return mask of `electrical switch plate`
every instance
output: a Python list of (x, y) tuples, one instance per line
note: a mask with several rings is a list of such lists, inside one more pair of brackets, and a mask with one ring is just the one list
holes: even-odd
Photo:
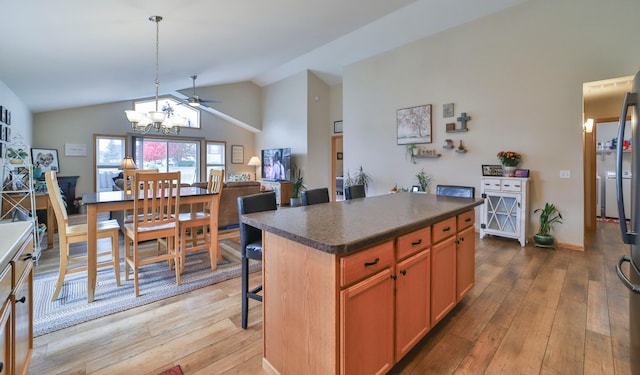
[(559, 173), (559, 177), (567, 179), (571, 177), (571, 175), (570, 170), (560, 170)]

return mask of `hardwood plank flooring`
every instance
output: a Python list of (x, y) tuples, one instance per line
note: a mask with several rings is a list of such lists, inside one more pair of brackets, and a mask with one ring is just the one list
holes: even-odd
[[(619, 238), (618, 225), (609, 223), (599, 223), (596, 231), (587, 233), (585, 252), (561, 249), (553, 250), (519, 246), (518, 241), (492, 237), (476, 241), (476, 285), (467, 297), (391, 370), (391, 374), (629, 374), (628, 293), (615, 274), (615, 260), (628, 251)], [(36, 338), (29, 374), (156, 374), (179, 363), (185, 374), (262, 374), (262, 311), (260, 302), (250, 301), (249, 330), (240, 329), (240, 279), (233, 279), (209, 287), (82, 324)], [(55, 248), (45, 251), (35, 273), (57, 269), (57, 238)], [(221, 231), (221, 238), (238, 238), (238, 230)], [(252, 283), (260, 283), (260, 272), (251, 275)]]

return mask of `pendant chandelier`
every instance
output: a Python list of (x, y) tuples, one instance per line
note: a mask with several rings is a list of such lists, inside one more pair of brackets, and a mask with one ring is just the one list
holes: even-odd
[(155, 90), (155, 111), (144, 113), (133, 110), (125, 110), (126, 117), (131, 124), (133, 132), (144, 134), (148, 133), (153, 129), (157, 132), (161, 132), (165, 135), (175, 134), (179, 134), (181, 127), (187, 122), (184, 117), (168, 114), (159, 110), (158, 106), (159, 80), (159, 23), (163, 18), (160, 16), (152, 16), (148, 19), (156, 24), (156, 67)]

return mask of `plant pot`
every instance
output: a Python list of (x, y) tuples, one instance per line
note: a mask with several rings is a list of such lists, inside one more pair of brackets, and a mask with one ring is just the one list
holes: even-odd
[(514, 177), (515, 175), (516, 166), (503, 166), (503, 176), (508, 177)]
[(290, 206), (292, 207), (296, 207), (301, 205), (301, 198), (290, 198)]
[(554, 244), (555, 240), (553, 236), (551, 235), (546, 235), (536, 234), (532, 237), (537, 244), (545, 246), (550, 246)]

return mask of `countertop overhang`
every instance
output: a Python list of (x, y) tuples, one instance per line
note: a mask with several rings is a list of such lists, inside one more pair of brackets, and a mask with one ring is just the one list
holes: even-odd
[(24, 239), (31, 233), (34, 224), (30, 221), (18, 221), (14, 222), (0, 223), (0, 271), (8, 265), (20, 246), (24, 243)]
[(400, 236), (464, 212), (484, 203), (484, 199), (440, 196), (408, 192), (401, 192), (393, 194), (291, 208), (282, 208), (277, 210), (243, 215), (240, 220), (244, 223), (321, 251), (338, 255), (345, 255), (371, 246), (394, 237)]

